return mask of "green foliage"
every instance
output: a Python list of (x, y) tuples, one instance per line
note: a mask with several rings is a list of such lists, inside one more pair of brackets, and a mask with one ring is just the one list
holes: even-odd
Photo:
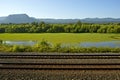
[(25, 51), (25, 47), (24, 46), (20, 46), (14, 45), (12, 48), (12, 52), (24, 52)]
[(33, 47), (35, 51), (40, 52), (49, 52), (49, 51), (51, 48), (51, 44), (48, 42), (44, 40), (40, 41), (42, 42), (35, 44), (37, 45), (33, 45), (35, 46)]
[(3, 42), (3, 40), (0, 40), (0, 46)]
[(101, 24), (93, 24), (85, 23), (81, 23), (81, 21), (78, 21), (78, 22), (70, 24), (47, 24), (43, 22), (37, 23), (39, 22), (34, 22), (30, 24), (31, 23), (21, 24), (1, 24), (0, 27), (0, 33), (62, 33), (60, 32), (69, 33), (120, 33), (120, 25), (115, 23)]
[(15, 45), (11, 46), (7, 45), (0, 45), (0, 52), (51, 52), (66, 53), (120, 53), (120, 48), (116, 48), (104, 47), (98, 47), (100, 48), (92, 47), (86, 48), (80, 47), (76, 47), (72, 46), (68, 47), (62, 47), (62, 45), (61, 44), (57, 44), (52, 46), (45, 41), (41, 41), (41, 43), (39, 44), (33, 45), (35, 46), (21, 46)]
[(59, 51), (63, 48), (62, 47), (61, 43), (57, 43), (57, 45), (56, 43), (53, 49), (54, 51), (59, 52), (61, 52)]

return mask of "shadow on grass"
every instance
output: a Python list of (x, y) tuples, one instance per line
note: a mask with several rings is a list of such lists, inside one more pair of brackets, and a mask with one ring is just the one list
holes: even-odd
[(116, 35), (118, 36), (110, 36), (110, 38), (120, 40), (120, 36)]

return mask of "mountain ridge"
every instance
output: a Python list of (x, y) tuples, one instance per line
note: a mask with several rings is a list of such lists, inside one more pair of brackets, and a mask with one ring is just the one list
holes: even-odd
[(79, 19), (81, 22), (88, 23), (105, 23), (116, 22), (120, 22), (120, 18), (91, 18), (77, 19), (57, 19), (47, 18), (43, 19), (45, 18), (40, 18), (30, 17), (26, 14), (11, 14), (9, 15), (4, 17), (0, 17), (0, 23), (28, 23), (35, 22), (39, 22), (43, 21), (47, 23), (74, 23), (78, 21)]

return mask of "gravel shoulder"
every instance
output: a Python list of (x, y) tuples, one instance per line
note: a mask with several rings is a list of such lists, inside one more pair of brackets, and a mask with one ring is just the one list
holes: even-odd
[(120, 70), (86, 70), (88, 71), (84, 70), (8, 70), (10, 69), (6, 70), (1, 70), (0, 68), (0, 80), (120, 80)]

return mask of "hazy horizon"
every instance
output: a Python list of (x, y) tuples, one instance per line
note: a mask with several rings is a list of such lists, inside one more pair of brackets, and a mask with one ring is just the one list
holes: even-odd
[(120, 18), (108, 17), (101, 17), (103, 18), (98, 17), (94, 17), (90, 18), (91, 17), (81, 18), (49, 18), (45, 17), (47, 18), (43, 18), (31, 16), (27, 15), (29, 14), (23, 13), (17, 13), (15, 14), (11, 14), (4, 16), (0, 16), (1, 17), (8, 17), (10, 15), (21, 15), (25, 14), (30, 17), (38, 19), (90, 19), (88, 18), (93, 19), (98, 19), (96, 18), (100, 19), (109, 18), (116, 19), (120, 19)]
[(120, 0), (1, 0), (0, 3), (1, 12), (0, 13), (0, 17), (7, 16), (11, 14), (26, 14), (30, 16), (30, 17), (41, 18), (45, 18), (62, 19), (76, 19), (93, 18), (120, 18), (120, 10), (117, 9), (120, 7)]

